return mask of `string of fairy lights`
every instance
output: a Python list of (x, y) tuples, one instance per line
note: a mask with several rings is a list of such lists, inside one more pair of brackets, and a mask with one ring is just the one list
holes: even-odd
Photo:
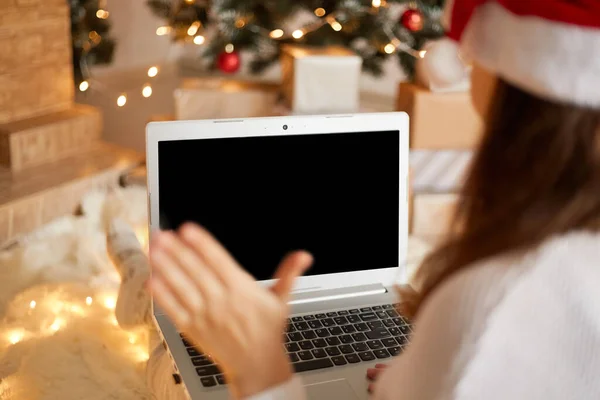
[[(338, 11), (328, 13), (324, 8), (320, 7), (314, 10), (314, 15), (319, 18), (313, 23), (300, 28), (289, 31), (279, 28), (272, 30), (253, 24), (249, 27), (247, 21), (242, 17), (238, 18), (234, 24), (237, 29), (247, 28), (264, 35), (272, 40), (278, 41), (292, 39), (299, 40), (326, 25), (330, 26), (334, 31), (338, 32), (342, 30), (343, 26), (338, 19)], [(426, 50), (415, 50), (398, 38), (390, 28), (383, 28), (389, 42), (383, 46), (383, 50), (387, 55), (399, 51), (406, 53), (416, 58), (424, 58)], [(195, 21), (187, 28), (187, 34), (191, 43), (201, 46), (210, 40), (209, 33), (201, 31), (202, 25), (200, 21)], [(106, 92), (106, 86), (93, 78), (88, 68), (81, 68), (85, 71), (84, 80), (79, 83), (79, 89), (82, 93), (92, 89), (102, 92)], [(362, 12), (378, 12), (381, 7), (387, 7), (385, 0), (372, 0), (371, 7), (364, 8)], [(135, 89), (145, 98), (152, 97), (153, 91), (152, 84), (148, 81), (139, 89)], [(115, 100), (118, 107), (124, 107), (128, 100), (128, 92), (120, 92)], [(157, 36), (165, 36), (171, 34), (173, 28), (167, 25), (157, 27), (155, 32)], [(157, 65), (151, 65), (147, 71), (147, 78), (156, 78), (161, 68)], [(101, 36), (93, 30), (89, 35), (92, 46), (101, 42)], [(106, 19), (109, 15), (109, 11), (100, 8), (96, 14), (97, 18)], [(235, 47), (231, 42), (224, 46), (225, 53), (234, 53)], [(185, 0), (187, 4), (191, 4), (196, 0)]]

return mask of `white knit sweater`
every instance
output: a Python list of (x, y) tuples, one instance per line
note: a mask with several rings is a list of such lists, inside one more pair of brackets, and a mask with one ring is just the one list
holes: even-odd
[[(415, 322), (415, 333), (407, 350), (393, 361), (377, 382), (373, 400), (429, 399), (475, 399), (479, 400), (534, 399), (555, 400), (576, 399), (600, 399), (600, 234), (574, 233), (550, 240), (521, 257), (502, 256), (470, 267), (452, 277), (432, 295)], [(256, 396), (252, 400), (301, 399), (305, 397), (300, 378), (296, 376), (285, 384)]]

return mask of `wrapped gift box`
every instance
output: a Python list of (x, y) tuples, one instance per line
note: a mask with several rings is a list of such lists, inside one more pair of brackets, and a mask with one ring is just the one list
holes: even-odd
[(472, 105), (469, 92), (436, 93), (411, 83), (403, 83), (399, 85), (396, 107), (397, 111), (404, 111), (408, 113), (410, 118), (410, 146), (414, 149), (471, 149), (477, 145), (483, 128), (480, 118)]
[(273, 115), (278, 99), (279, 85), (271, 83), (228, 79), (217, 77), (207, 77), (203, 78), (192, 78), (184, 79), (179, 88), (175, 90), (175, 118), (179, 120), (261, 117)]
[(316, 48), (303, 46), (287, 45), (282, 48), (281, 62), (282, 78), (282, 90), (286, 106), (295, 114), (352, 113), (359, 112), (359, 87), (362, 64), (362, 59), (350, 50), (342, 47), (320, 47)]

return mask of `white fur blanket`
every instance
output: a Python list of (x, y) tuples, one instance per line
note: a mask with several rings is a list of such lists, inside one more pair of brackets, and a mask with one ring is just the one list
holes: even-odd
[[(111, 222), (118, 218), (135, 228), (138, 237), (143, 243), (147, 237), (146, 194), (145, 188), (114, 189), (107, 193), (95, 192), (88, 194), (82, 201), (83, 217), (70, 216), (60, 219), (28, 237), (21, 245), (0, 253), (0, 399), (5, 400), (146, 399), (172, 400), (180, 397), (170, 376), (170, 363), (161, 346), (149, 349), (150, 332), (147, 327), (133, 331), (124, 330), (118, 324), (114, 312), (121, 277), (107, 255), (106, 236)], [(409, 260), (416, 264), (430, 247), (413, 238), (409, 245)], [(146, 383), (149, 378), (151, 390)]]

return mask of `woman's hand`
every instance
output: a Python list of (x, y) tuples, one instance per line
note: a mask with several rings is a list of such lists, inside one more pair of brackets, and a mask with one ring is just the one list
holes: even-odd
[(284, 382), (291, 377), (292, 370), (283, 347), (283, 336), (288, 310), (287, 304), (294, 279), (303, 273), (312, 263), (312, 256), (305, 252), (296, 252), (289, 255), (281, 262), (275, 276), (277, 283), (269, 290), (258, 285), (252, 276), (242, 269), (228, 252), (205, 229), (193, 224), (185, 224), (178, 233), (160, 232), (153, 236), (150, 248), (150, 259), (153, 270), (149, 285), (155, 300), (181, 330), (204, 351), (211, 354), (218, 362), (236, 397), (247, 397)]
[(371, 368), (367, 369), (367, 379), (372, 383), (369, 383), (368, 389), (369, 393), (372, 393), (374, 388), (374, 383), (382, 372), (387, 368), (387, 364), (377, 364), (376, 363), (375, 368)]

